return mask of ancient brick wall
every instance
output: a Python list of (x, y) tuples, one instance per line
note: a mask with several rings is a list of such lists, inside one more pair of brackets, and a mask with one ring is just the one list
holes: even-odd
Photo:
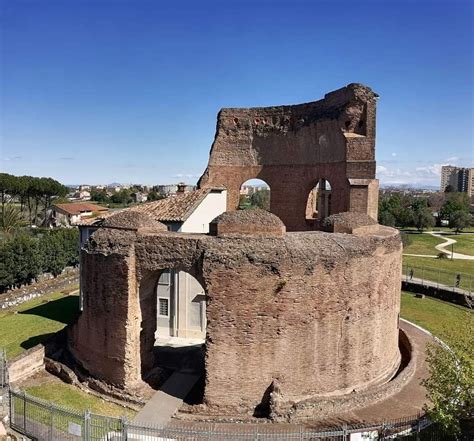
[(139, 315), (139, 309), (134, 305), (133, 300), (136, 282), (134, 275), (135, 269), (133, 246), (128, 250), (122, 250), (122, 254), (115, 253), (109, 254), (89, 254), (82, 250), (81, 263), (82, 267), (81, 276), (81, 285), (83, 289), (84, 312), (79, 316), (78, 325), (73, 327), (69, 336), (71, 344), (69, 346), (73, 355), (77, 358), (85, 369), (98, 378), (119, 386), (124, 386), (136, 380), (140, 372), (140, 364), (136, 361), (139, 356), (135, 351), (139, 349), (139, 324), (136, 329), (132, 329)]
[(401, 247), (398, 231), (385, 227), (360, 235), (314, 232), (289, 233), (275, 237), (185, 235), (177, 233), (134, 233), (104, 229), (94, 233), (93, 242), (83, 256), (83, 276), (84, 309), (70, 336), (70, 348), (75, 357), (95, 376), (126, 388), (133, 388), (151, 366), (150, 355), (153, 348), (156, 307), (155, 285), (161, 271), (166, 268), (184, 270), (197, 277), (207, 293), (206, 381), (204, 399), (209, 408), (221, 412), (250, 412), (260, 403), (272, 384), (277, 384), (283, 401), (287, 403), (319, 395), (338, 395), (360, 390), (387, 380), (397, 370), (399, 359), (398, 332), (401, 262)]
[[(373, 205), (373, 193), (378, 189), (368, 185), (369, 180), (375, 180), (375, 105), (377, 95), (368, 88), (357, 84), (351, 84), (343, 88), (327, 94), (323, 100), (299, 105), (244, 109), (224, 109), (219, 112), (216, 135), (211, 151), (208, 166), (199, 183), (199, 187), (225, 186), (228, 191), (228, 211), (238, 207), (240, 186), (249, 179), (256, 178), (264, 180), (271, 188), (271, 211), (281, 218), (289, 231), (307, 230), (313, 228), (305, 220), (305, 209), (309, 193), (321, 177), (327, 179), (332, 187), (332, 206), (330, 214), (347, 211), (366, 213), (377, 216), (377, 207)], [(350, 178), (366, 179), (367, 183), (359, 187), (358, 194), (363, 193), (366, 200), (361, 203), (352, 201)]]

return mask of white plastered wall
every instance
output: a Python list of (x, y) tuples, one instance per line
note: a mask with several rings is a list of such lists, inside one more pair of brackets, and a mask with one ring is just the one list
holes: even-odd
[(179, 231), (186, 233), (209, 233), (209, 223), (216, 217), (226, 211), (226, 206), (227, 192), (224, 190), (212, 190), (204, 199), (189, 217), (182, 225)]

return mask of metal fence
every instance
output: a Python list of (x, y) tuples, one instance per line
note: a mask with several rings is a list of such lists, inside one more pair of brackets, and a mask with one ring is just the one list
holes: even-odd
[[(348, 425), (327, 430), (312, 430), (302, 426), (287, 428), (271, 424), (197, 424), (157, 426), (131, 422), (123, 418), (106, 417), (88, 412), (83, 413), (59, 406), (28, 395), (20, 391), (10, 390), (10, 423), (13, 430), (39, 441), (63, 440), (68, 441), (132, 441), (211, 440), (302, 440), (325, 441), (341, 441), (398, 439), (411, 440), (447, 440), (446, 436), (439, 435), (427, 418), (418, 416), (369, 425)], [(423, 436), (427, 429), (435, 434), (429, 437)]]
[(0, 349), (0, 419), (7, 414), (8, 410), (8, 400), (9, 396), (8, 391), (8, 383), (9, 385), (8, 376), (8, 372), (7, 365), (6, 354), (4, 350)]
[(467, 294), (472, 295), (474, 288), (474, 275), (460, 272), (452, 272), (427, 266), (412, 265), (404, 263), (403, 266), (403, 270), (404, 280), (407, 282), (417, 283), (426, 286), (441, 288), (462, 294)]

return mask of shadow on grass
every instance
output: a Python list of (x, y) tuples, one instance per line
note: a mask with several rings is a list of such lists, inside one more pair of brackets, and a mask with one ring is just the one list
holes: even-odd
[(46, 334), (42, 334), (31, 337), (26, 340), (23, 341), (20, 345), (23, 349), (27, 350), (37, 345), (38, 344), (43, 342), (47, 340), (52, 337), (56, 333), (44, 333)]
[(66, 324), (66, 325), (74, 322), (79, 312), (79, 296), (68, 296), (55, 300), (51, 301), (23, 311), (20, 311), (19, 314), (37, 315), (48, 319)]

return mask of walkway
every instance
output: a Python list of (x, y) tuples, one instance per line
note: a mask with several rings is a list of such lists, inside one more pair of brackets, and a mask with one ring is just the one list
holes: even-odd
[(457, 242), (455, 239), (449, 238), (444, 238), (440, 233), (432, 232), (427, 232), (427, 234), (429, 234), (435, 237), (446, 240), (445, 241), (445, 242), (441, 244), (434, 246), (437, 250), (442, 252), (451, 256), (451, 254), (454, 259), (473, 260), (474, 260), (474, 256), (458, 253), (453, 253), (445, 248)]
[(182, 404), (184, 399), (188, 394), (199, 379), (199, 375), (179, 372), (174, 372), (162, 386), (161, 390), (157, 391), (153, 396), (139, 412), (135, 417), (133, 421), (136, 423), (143, 423), (159, 425), (164, 425), (170, 422), (172, 417)]
[(450, 291), (471, 298), (472, 296), (471, 291), (466, 290), (468, 289), (457, 288), (454, 286), (444, 285), (441, 283), (433, 282), (429, 280), (423, 279), (418, 278), (420, 277), (412, 277), (410, 280), (410, 276), (404, 274), (402, 277), (402, 282), (411, 283), (415, 285), (424, 286), (428, 286), (431, 288), (442, 289), (446, 291)]
[[(453, 252), (455, 253), (451, 253), (451, 251), (445, 248), (457, 242), (455, 239), (449, 238), (445, 238), (441, 233), (437, 232), (430, 231), (428, 232), (424, 232), (424, 234), (428, 234), (445, 241), (444, 243), (439, 244), (435, 246), (435, 249), (449, 256), (450, 258), (464, 260), (474, 260), (474, 255), (469, 255)], [(403, 253), (404, 256), (420, 257), (433, 258), (438, 258), (437, 255), (413, 254), (407, 253)]]

